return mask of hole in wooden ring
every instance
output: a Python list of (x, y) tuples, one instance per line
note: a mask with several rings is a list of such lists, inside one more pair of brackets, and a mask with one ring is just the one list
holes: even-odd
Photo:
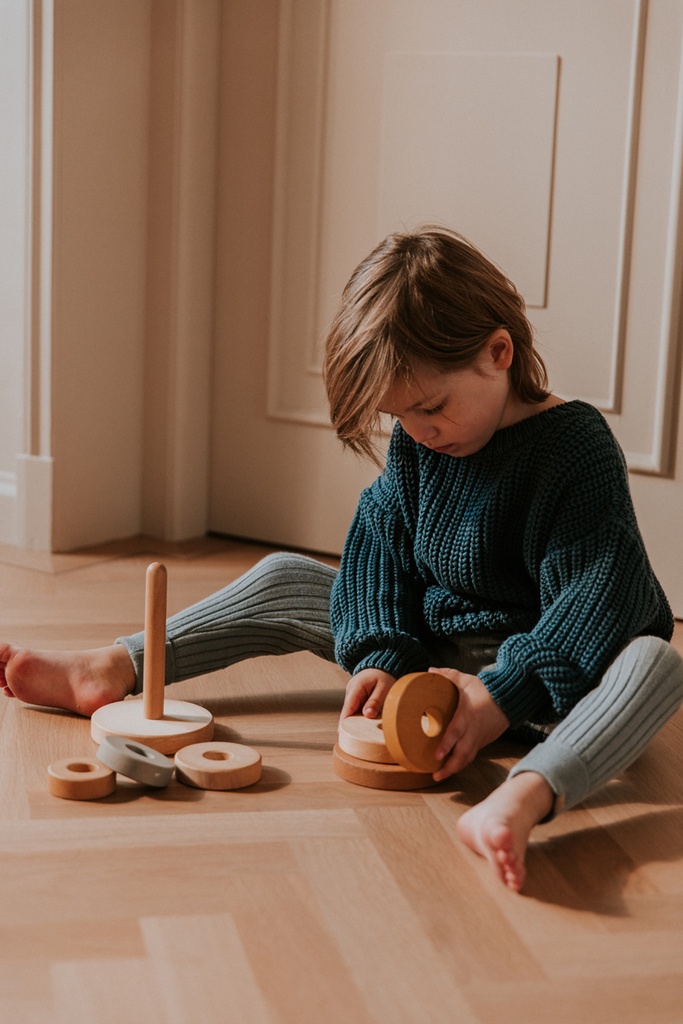
[(96, 770), (96, 766), (92, 764), (83, 762), (74, 762), (67, 765), (67, 770), (80, 773), (88, 773)]
[(133, 753), (146, 758), (149, 758), (150, 755), (148, 751), (131, 743), (126, 744), (127, 749)]
[(223, 751), (209, 750), (204, 752), (202, 756), (207, 759), (212, 760), (229, 760), (229, 754)]
[(422, 715), (421, 722), (422, 731), (430, 738), (437, 737), (441, 733), (443, 726), (443, 713), (437, 708), (432, 707), (425, 710)]

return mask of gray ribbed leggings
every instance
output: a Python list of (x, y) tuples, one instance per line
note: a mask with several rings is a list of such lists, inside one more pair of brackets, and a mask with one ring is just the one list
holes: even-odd
[[(307, 651), (334, 662), (334, 644), (329, 615), (330, 593), (336, 570), (307, 556), (283, 553), (268, 556), (228, 586), (167, 620), (166, 684), (211, 672), (251, 657)], [(543, 743), (539, 743), (512, 769), (511, 776), (523, 771), (536, 771), (546, 779), (557, 796), (556, 809), (574, 806), (631, 763), (683, 701), (683, 661), (671, 645), (656, 637), (639, 637), (626, 646), (611, 664), (598, 686), (584, 697)], [(434, 655), (440, 664), (474, 674), (494, 659), (498, 641), (478, 639), (474, 642), (449, 645), (435, 642)], [(140, 693), (143, 673), (144, 633), (118, 639), (128, 649), (134, 664)]]

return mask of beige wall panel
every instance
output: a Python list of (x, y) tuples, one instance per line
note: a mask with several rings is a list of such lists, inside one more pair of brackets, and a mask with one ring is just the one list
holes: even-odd
[(53, 543), (56, 551), (140, 531), (140, 507), (145, 295), (150, 10), (148, 1), (122, 0), (93, 3), (89, 0), (63, 0), (55, 6), (55, 136), (53, 197), (52, 434), (55, 465)]
[(382, 118), (380, 132), (378, 235), (383, 236), (403, 222), (410, 228), (437, 218), (471, 238), (486, 252), (494, 252), (532, 306), (546, 305), (551, 203), (551, 193), (559, 61), (555, 54), (392, 52), (385, 57)]

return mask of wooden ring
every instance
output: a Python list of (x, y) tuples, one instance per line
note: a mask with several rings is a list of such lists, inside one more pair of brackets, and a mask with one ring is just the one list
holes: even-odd
[(427, 788), (436, 784), (431, 773), (411, 771), (397, 764), (375, 763), (357, 758), (344, 751), (336, 744), (333, 751), (332, 767), (335, 773), (345, 781), (369, 788), (396, 791), (407, 791)]
[(110, 735), (103, 737), (98, 750), (97, 757), (106, 766), (122, 775), (148, 786), (163, 788), (170, 782), (174, 771), (174, 762), (153, 748), (121, 736)]
[(390, 689), (384, 704), (382, 722), (388, 749), (399, 764), (413, 771), (433, 772), (439, 769), (445, 759), (437, 759), (434, 754), (457, 708), (459, 695), (456, 686), (445, 676), (435, 673), (411, 673), (400, 678)]
[(339, 725), (338, 740), (338, 746), (342, 751), (359, 759), (375, 763), (395, 764), (396, 760), (389, 751), (384, 734), (381, 719), (372, 719), (366, 718), (362, 715), (352, 715), (342, 720)]
[(67, 758), (51, 763), (47, 769), (49, 791), (56, 796), (67, 799), (91, 800), (111, 795), (115, 791), (116, 785), (115, 773), (96, 759), (91, 757)]
[(217, 741), (190, 745), (179, 750), (175, 755), (176, 776), (179, 781), (187, 785), (206, 790), (233, 790), (247, 787), (259, 781), (262, 771), (262, 762), (261, 755), (251, 747), (241, 744)]

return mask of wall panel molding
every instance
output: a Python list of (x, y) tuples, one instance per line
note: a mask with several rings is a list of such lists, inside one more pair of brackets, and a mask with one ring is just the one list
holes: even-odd
[[(679, 5), (676, 32), (664, 22), (654, 22), (649, 35), (655, 42), (638, 54), (638, 64), (644, 68), (636, 104), (640, 114), (633, 136), (634, 164), (628, 256), (624, 261), (630, 285), (624, 304), (624, 355), (621, 368), (622, 399), (608, 418), (623, 444), (629, 468), (636, 472), (667, 477), (673, 475), (675, 460), (675, 440), (680, 412), (681, 309), (683, 305), (683, 266), (681, 256), (683, 240), (683, 22)], [(658, 118), (666, 116), (671, 129), (655, 149), (652, 133)], [(643, 37), (648, 13), (654, 13), (653, 7), (643, 0), (640, 13)], [(645, 365), (650, 377), (649, 395), (641, 386), (640, 370)], [(660, 230), (653, 253), (653, 240), (646, 236), (653, 220)], [(649, 325), (643, 322), (642, 312), (645, 308), (653, 314)], [(642, 424), (643, 405), (649, 409), (649, 423)], [(664, 36), (673, 60), (663, 56)], [(663, 93), (669, 102), (665, 105), (656, 99)]]
[[(53, 122), (54, 28), (53, 0), (26, 0), (15, 6), (14, 17), (24, 21), (24, 51), (14, 55), (17, 67), (24, 66), (25, 107), (14, 111), (14, 116), (22, 119), (26, 143), (23, 154), (24, 174), (23, 193), (25, 200), (21, 213), (24, 224), (23, 250), (13, 252), (23, 263), (23, 336), (14, 338), (6, 335), (2, 343), (7, 346), (20, 345), (22, 350), (21, 441), (14, 453), (13, 468), (0, 473), (0, 542), (36, 550), (50, 550), (52, 543), (51, 373), (52, 319)], [(6, 67), (12, 67), (13, 61), (7, 60)]]
[(152, 0), (149, 191), (146, 311), (144, 466), (142, 489), (142, 531), (173, 541), (204, 534), (208, 518), (210, 405), (215, 273), (215, 236), (221, 20), (221, 0)]
[[(319, 301), (321, 240), (324, 194), (324, 169), (327, 120), (330, 14), (331, 0), (313, 3), (302, 0), (282, 0), (280, 9), (276, 121), (273, 250), (270, 301), (270, 326), (267, 407), (269, 417), (313, 425), (329, 426), (329, 421), (320, 410), (321, 385), (317, 328)], [(291, 337), (299, 338), (296, 352), (292, 351)], [(296, 249), (292, 249), (291, 238), (297, 237)], [(303, 386), (303, 401), (296, 395)], [(283, 396), (294, 391), (293, 401)]]

